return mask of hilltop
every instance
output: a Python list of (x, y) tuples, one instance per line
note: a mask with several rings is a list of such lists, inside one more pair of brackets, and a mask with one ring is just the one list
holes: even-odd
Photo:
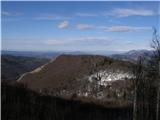
[[(130, 70), (133, 64), (129, 62), (119, 61), (121, 60), (115, 60), (104, 56), (92, 55), (60, 55), (46, 64), (32, 71), (27, 73), (21, 77), (18, 81), (18, 82), (26, 84), (28, 87), (39, 92), (47, 92), (47, 94), (52, 94), (60, 96), (71, 97), (77, 95), (75, 96), (88, 97), (92, 97), (100, 99), (112, 98), (114, 95), (112, 94), (117, 94), (114, 96), (123, 96), (124, 92), (127, 92), (125, 88), (129, 86), (124, 86), (129, 82), (124, 80), (128, 79), (132, 79), (132, 75)], [(121, 91), (116, 90), (121, 88)], [(122, 82), (118, 82), (116, 81), (121, 81)], [(107, 93), (105, 92), (108, 91)]]

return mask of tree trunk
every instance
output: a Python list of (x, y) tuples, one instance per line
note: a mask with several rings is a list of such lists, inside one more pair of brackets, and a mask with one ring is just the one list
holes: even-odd
[(137, 120), (137, 86), (135, 86), (135, 90), (134, 93), (135, 91), (134, 95), (133, 108), (133, 120)]
[[(156, 120), (159, 120), (159, 108), (160, 94), (160, 82), (158, 77), (158, 85), (157, 96), (157, 100), (156, 113)], [(159, 64), (159, 69), (158, 67), (159, 71), (158, 70), (159, 73), (159, 78), (160, 76), (160, 61)], [(159, 54), (159, 56), (160, 56), (160, 55)]]
[(159, 86), (158, 85), (157, 96), (157, 100), (156, 113), (156, 120), (159, 120), (159, 94), (160, 94), (159, 90)]

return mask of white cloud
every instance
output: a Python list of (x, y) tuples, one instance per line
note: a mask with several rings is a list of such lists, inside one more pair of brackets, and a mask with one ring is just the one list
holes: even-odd
[(76, 16), (85, 17), (97, 17), (98, 15), (99, 14), (87, 13), (76, 13)]
[(77, 24), (76, 28), (77, 26), (77, 29), (83, 30), (95, 28), (94, 27), (93, 25), (85, 24)]
[(23, 14), (18, 12), (13, 12), (3, 11), (1, 12), (2, 16), (19, 16)]
[(136, 32), (149, 30), (153, 29), (150, 27), (141, 27), (127, 26), (113, 26), (109, 27), (106, 27), (105, 26), (104, 31), (109, 32)]
[(69, 22), (68, 21), (65, 21), (61, 22), (58, 26), (58, 28), (63, 29), (68, 27), (69, 26)]
[(132, 9), (120, 8), (116, 8), (118, 9), (114, 9), (110, 12), (106, 13), (106, 15), (114, 16), (118, 17), (122, 17), (135, 16), (153, 16), (154, 15), (154, 11), (153, 10), (139, 9)]

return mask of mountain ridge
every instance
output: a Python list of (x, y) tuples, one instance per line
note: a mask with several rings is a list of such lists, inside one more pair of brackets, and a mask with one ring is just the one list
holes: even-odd
[(151, 58), (152, 57), (154, 53), (153, 52), (155, 51), (149, 50), (145, 50), (141, 49), (143, 50), (133, 50), (120, 54), (114, 54), (110, 56), (112, 58), (122, 60), (135, 62), (140, 58), (138, 57), (143, 57), (147, 60)]
[[(100, 99), (106, 98), (107, 95), (112, 93), (113, 90), (114, 92), (118, 91), (115, 88), (122, 89), (123, 89), (125, 83), (125, 79), (130, 79), (130, 74), (129, 72), (132, 65), (130, 62), (126, 62), (118, 60), (114, 60), (114, 59), (103, 56), (97, 55), (59, 55), (54, 61), (52, 60), (47, 64), (41, 68), (38, 72), (34, 72), (32, 71), (23, 76), (22, 78), (17, 81), (24, 84), (25, 84), (31, 89), (40, 92), (48, 91), (48, 94), (55, 94), (53, 95), (72, 97), (72, 95), (76, 94), (79, 96), (90, 97), (94, 97)], [(106, 93), (106, 92), (111, 84), (113, 84), (114, 88), (109, 90), (110, 91), (111, 91), (110, 93)], [(120, 82), (118, 83), (115, 81), (120, 80), (124, 81), (124, 82)], [(113, 78), (116, 80), (112, 81), (109, 80)], [(119, 75), (122, 77), (117, 77), (115, 76)], [(98, 78), (101, 77), (101, 79)]]

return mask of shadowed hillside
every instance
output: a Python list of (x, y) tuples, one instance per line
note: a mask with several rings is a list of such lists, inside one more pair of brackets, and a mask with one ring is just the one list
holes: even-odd
[(2, 55), (1, 58), (1, 79), (4, 80), (17, 80), (23, 73), (31, 71), (40, 66), (48, 62), (50, 60), (48, 59), (40, 58), (28, 57), (16, 56), (6, 55)]
[(32, 91), (27, 89), (24, 85), (16, 84), (12, 84), (12, 85), (4, 83), (2, 83), (2, 120), (132, 120), (132, 109), (129, 107), (105, 107), (91, 103), (86, 103), (79, 101), (67, 100), (55, 97), (53, 97), (45, 95), (41, 95)]

